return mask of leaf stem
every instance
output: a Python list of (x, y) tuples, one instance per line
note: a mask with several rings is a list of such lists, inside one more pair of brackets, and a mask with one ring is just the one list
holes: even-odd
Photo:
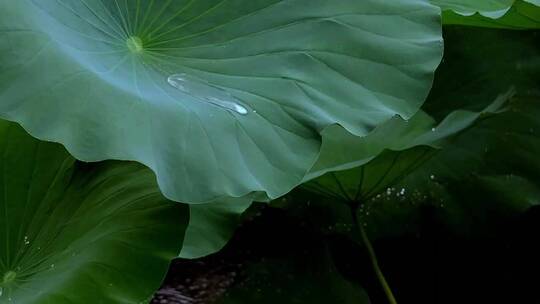
[(371, 264), (378, 280), (386, 296), (388, 303), (393, 304), (398, 304), (387, 281), (379, 266), (376, 254), (374, 249), (369, 239), (367, 234), (362, 225), (361, 226), (358, 220), (357, 215), (358, 204), (351, 204), (351, 213), (353, 221), (354, 226), (359, 233), (364, 244), (367, 250)]

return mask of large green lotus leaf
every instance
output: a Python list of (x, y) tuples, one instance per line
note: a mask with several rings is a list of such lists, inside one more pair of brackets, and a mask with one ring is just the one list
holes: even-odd
[(424, 100), (431, 85), (433, 73), (441, 58), (442, 44), (439, 9), (423, 0), (380, 1), (266, 0), (245, 1), (235, 0), (173, 1), (22, 0), (0, 2), (0, 116), (21, 123), (34, 137), (63, 143), (73, 155), (82, 160), (122, 159), (139, 161), (156, 171), (163, 194), (175, 200), (191, 203), (201, 203), (224, 197), (238, 197), (257, 191), (276, 198), (299, 183), (317, 156), (320, 146), (320, 131), (334, 123), (359, 136), (365, 135), (376, 126), (396, 115), (408, 118), (416, 112)]
[(0, 218), (0, 303), (34, 304), (93, 303), (142, 303), (148, 301), (152, 294), (159, 286), (167, 270), (169, 263), (179, 252), (188, 219), (187, 206), (166, 200), (161, 194), (151, 171), (139, 164), (118, 162), (89, 165), (78, 163), (58, 144), (41, 142), (31, 137), (17, 125), (3, 121), (0, 124), (0, 150), (3, 156), (0, 162)]
[(220, 201), (219, 203), (195, 204), (190, 205), (190, 215), (189, 224), (186, 230), (182, 249), (178, 257), (192, 259), (203, 257), (217, 252), (223, 248), (233, 235), (236, 229), (240, 224), (242, 219), (241, 216), (252, 203), (251, 198), (238, 198), (228, 201)]
[(523, 29), (536, 29), (540, 28), (540, 4), (534, 4), (523, 1), (516, 1), (508, 11), (502, 17), (495, 19), (477, 14), (470, 16), (464, 16), (449, 10), (443, 12), (443, 24), (448, 25), (463, 25), (483, 27), (514, 29), (518, 30)]

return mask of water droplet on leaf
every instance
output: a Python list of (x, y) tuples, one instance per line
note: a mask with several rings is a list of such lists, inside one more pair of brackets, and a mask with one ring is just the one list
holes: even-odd
[(248, 115), (248, 109), (242, 105), (240, 101), (228, 92), (220, 88), (209, 83), (202, 79), (183, 73), (181, 74), (175, 74), (168, 77), (167, 82), (173, 87), (186, 94), (190, 95), (199, 101), (208, 103), (242, 115)]

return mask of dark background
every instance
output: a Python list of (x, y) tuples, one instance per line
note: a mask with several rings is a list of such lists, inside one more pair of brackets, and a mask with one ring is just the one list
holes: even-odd
[[(444, 227), (437, 217), (437, 213), (426, 208), (422, 213), (418, 231), (412, 235), (381, 239), (373, 241), (380, 265), (399, 303), (539, 303), (538, 282), (540, 249), (537, 245), (540, 228), (540, 208), (533, 208), (520, 215), (493, 220), (492, 228), (486, 233), (472, 237), (459, 236)], [(305, 254), (309, 255), (311, 243), (324, 241), (330, 249), (336, 267), (345, 278), (363, 286), (374, 304), (387, 302), (373, 272), (364, 249), (342, 236), (322, 236), (303, 221), (289, 216), (282, 210), (271, 208), (262, 208), (260, 215), (244, 224), (223, 251), (198, 260), (178, 260), (173, 263), (164, 287), (173, 288), (186, 297), (183, 302), (171, 295), (168, 302), (163, 295), (160, 302), (155, 298), (154, 303), (212, 303), (217, 301), (231, 289), (251, 278), (244, 265), (272, 258), (287, 259), (289, 255)]]

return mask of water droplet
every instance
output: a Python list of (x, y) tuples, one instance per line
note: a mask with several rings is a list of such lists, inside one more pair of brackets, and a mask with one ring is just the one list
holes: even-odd
[(54, 268), (55, 266), (55, 264), (51, 264), (50, 267), (50, 268)]
[(431, 130), (432, 132), (436, 131), (436, 128), (432, 128)]
[(175, 74), (168, 77), (167, 82), (173, 87), (186, 94), (188, 94), (200, 101), (208, 103), (242, 115), (248, 114), (248, 109), (242, 105), (239, 100), (226, 91), (209, 83), (202, 79), (182, 73), (183, 74)]
[(432, 174), (430, 177), (431, 180), (434, 180), (435, 178), (434, 174), (433, 176)]
[(28, 238), (28, 236), (24, 236), (24, 244), (26, 245), (30, 244), (30, 242)]

